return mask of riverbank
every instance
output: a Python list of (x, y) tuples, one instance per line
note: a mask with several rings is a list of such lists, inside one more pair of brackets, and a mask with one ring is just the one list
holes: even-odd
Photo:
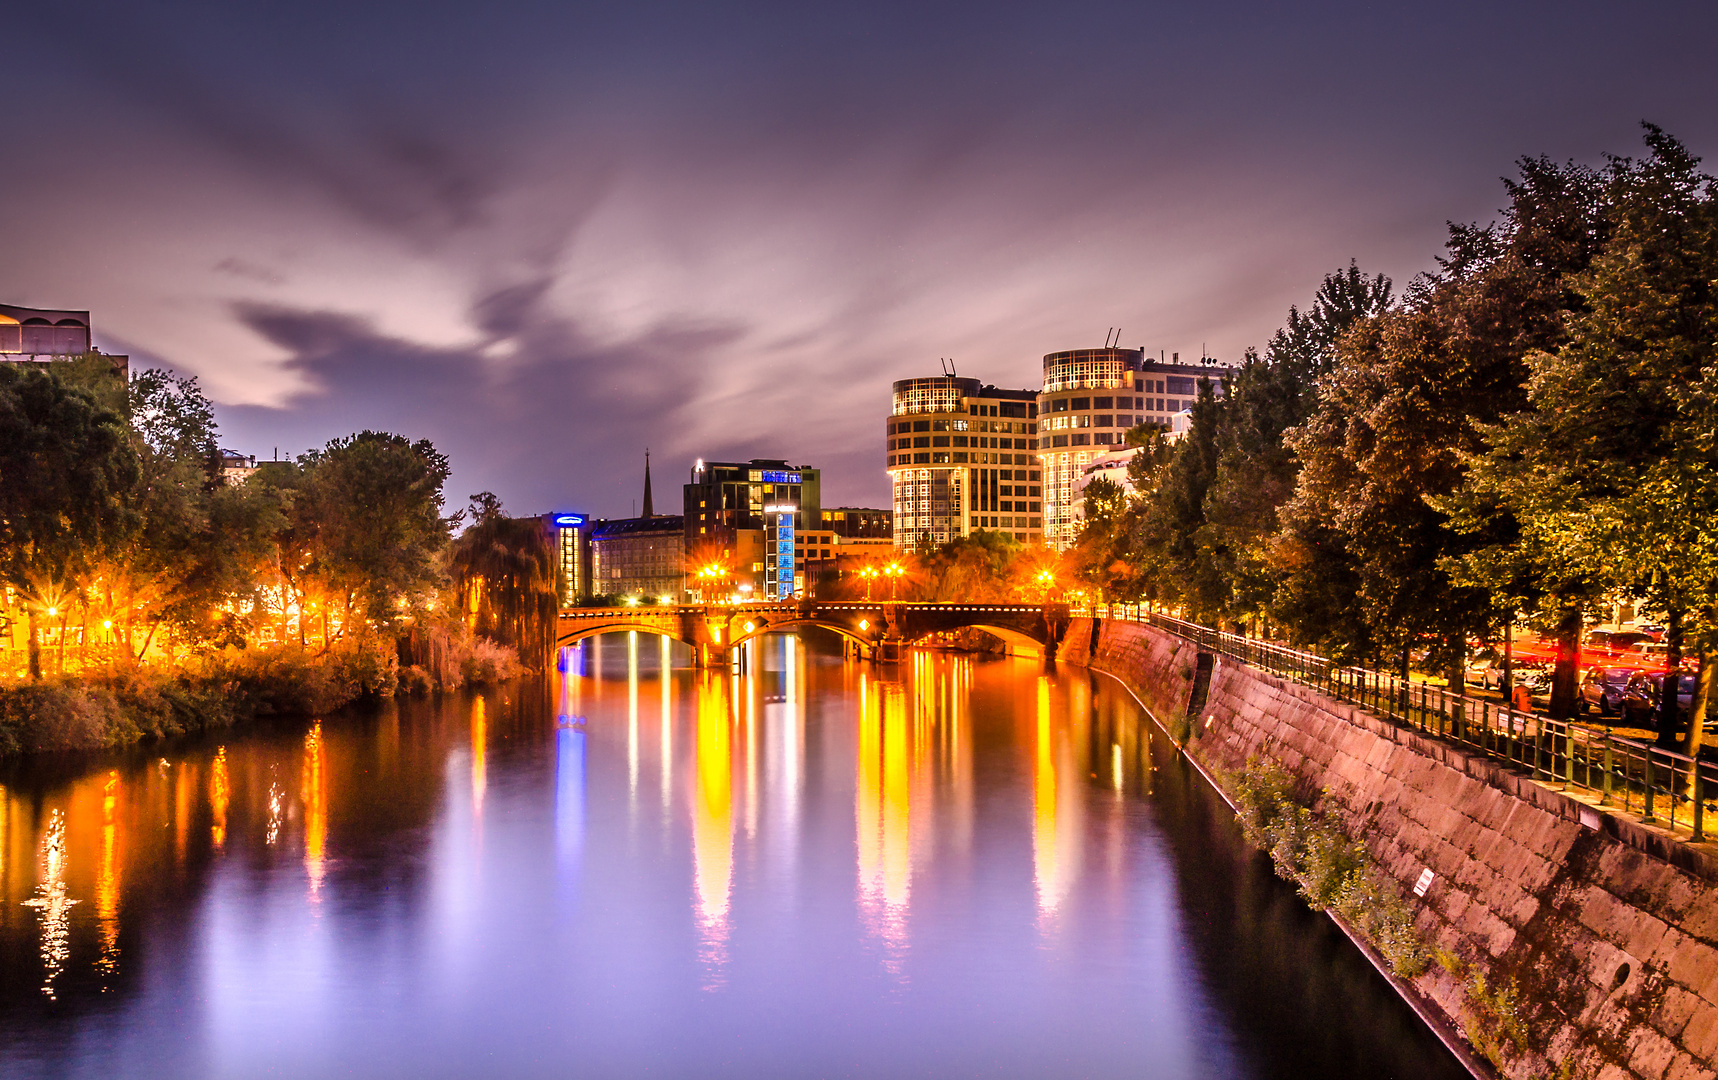
[(210, 729), (232, 727), (260, 717), (328, 714), (357, 701), (499, 683), (524, 674), (515, 651), (480, 638), (454, 642), (429, 665), (401, 665), (394, 640), (377, 638), (364, 641), (343, 641), (325, 649), (292, 647), (229, 649), (194, 655), (171, 667), (121, 667), (30, 682), (0, 683), (0, 756), (56, 751), (103, 749)]
[(1113, 675), (1129, 688), (1233, 803), (1237, 777), (1277, 768), (1298, 788), (1308, 809), (1363, 845), (1368, 859), (1411, 907), (1415, 932), (1435, 963), (1399, 983), (1405, 998), (1432, 1013), (1427, 1021), (1459, 1032), (1511, 1080), (1565, 1076), (1610, 1080), (1710, 1076), (1718, 1044), (1718, 867), (1710, 848), (1667, 839), (1623, 813), (1595, 808), (1452, 745), (1400, 729), (1352, 706), (1226, 658), (1202, 656), (1192, 642), (1142, 624), (1077, 619), (1065, 638), (1060, 659)]

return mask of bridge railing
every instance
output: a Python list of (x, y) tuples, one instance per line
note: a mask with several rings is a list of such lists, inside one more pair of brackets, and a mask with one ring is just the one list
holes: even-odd
[(1369, 711), (1391, 723), (1461, 745), (1530, 775), (1534, 780), (1585, 793), (1601, 806), (1618, 805), (1652, 823), (1697, 841), (1705, 839), (1708, 815), (1718, 810), (1718, 762), (1691, 757), (1638, 740), (1616, 736), (1608, 727), (1552, 718), (1499, 701), (1471, 696), (1446, 686), (1361, 667), (1341, 665), (1315, 653), (1211, 628), (1138, 606), (1117, 604), (1076, 607), (1074, 615), (1145, 623), (1195, 643), (1200, 648), (1273, 673)]

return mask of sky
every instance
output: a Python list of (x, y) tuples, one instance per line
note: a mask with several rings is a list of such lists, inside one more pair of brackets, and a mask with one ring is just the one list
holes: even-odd
[(672, 509), (692, 461), (776, 457), (822, 469), (825, 505), (887, 506), (883, 432), (891, 380), (938, 373), (941, 357), (990, 384), (1036, 388), (1044, 352), (1099, 346), (1115, 326), (1126, 346), (1234, 361), (1351, 259), (1402, 284), (1433, 266), (1449, 222), (1493, 221), (1517, 158), (1590, 161), (1641, 152), (1640, 121), (1654, 121), (1704, 156), (1718, 155), (1718, 7), (1705, 2), (1354, 4), (1067, 2), (1054, 4), (556, 3), (68, 2), (8, 5), (0, 155), (0, 303), (90, 310), (99, 348), (196, 377), (216, 404), (225, 448), (286, 457), (365, 428), (430, 439), (451, 458), (450, 509), (489, 489), (515, 514), (572, 509), (609, 517), (634, 513), (649, 448), (659, 509)]

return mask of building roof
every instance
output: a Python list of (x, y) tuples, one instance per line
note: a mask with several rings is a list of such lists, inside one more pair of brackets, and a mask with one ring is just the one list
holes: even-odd
[(37, 309), (12, 305), (0, 304), (0, 322), (29, 323), (55, 325), (75, 325), (88, 328), (90, 324), (89, 311), (82, 310)]
[(656, 534), (682, 536), (684, 532), (684, 518), (680, 515), (658, 515), (647, 518), (635, 518), (598, 521), (591, 527), (590, 536), (592, 540), (634, 535), (652, 535)]

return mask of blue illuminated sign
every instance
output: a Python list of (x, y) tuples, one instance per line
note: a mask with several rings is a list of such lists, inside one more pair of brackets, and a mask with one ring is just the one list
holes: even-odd
[(585, 515), (566, 513), (553, 515), (553, 523), (558, 528), (576, 528), (581, 527), (586, 523)]
[(798, 472), (763, 470), (762, 475), (762, 483), (802, 484), (802, 474)]

